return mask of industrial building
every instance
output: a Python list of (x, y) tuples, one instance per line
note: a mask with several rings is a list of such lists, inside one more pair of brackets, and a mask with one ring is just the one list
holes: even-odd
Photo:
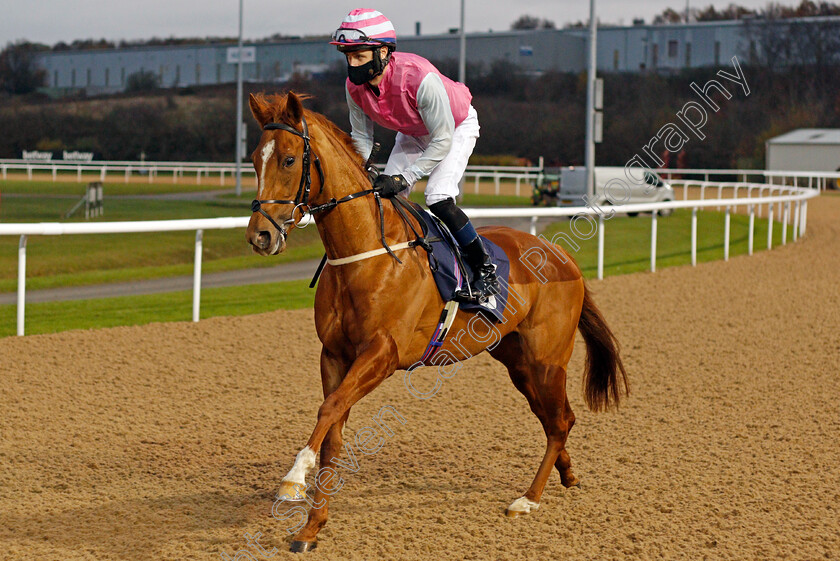
[[(124, 91), (129, 76), (140, 71), (152, 72), (158, 77), (161, 88), (230, 83), (236, 79), (236, 65), (229, 51), (236, 48), (229, 44), (203, 44), (182, 46), (157, 46), (47, 52), (39, 55), (39, 64), (46, 71), (48, 91), (59, 94), (84, 90), (90, 95)], [(597, 40), (597, 62), (599, 72), (672, 72), (688, 68), (730, 65), (733, 55), (748, 63), (761, 53), (760, 34), (756, 33), (757, 20), (740, 20), (673, 24), (600, 27)], [(579, 72), (585, 70), (588, 33), (583, 29), (546, 29), (538, 30), (468, 33), (466, 37), (466, 55), (470, 64), (481, 63), (487, 67), (500, 58), (515, 63), (524, 73), (539, 74), (548, 71)], [(307, 75), (316, 74), (342, 62), (342, 56), (323, 38), (311, 39), (307, 38), (245, 44), (253, 61), (243, 64), (245, 81), (283, 82), (296, 73)], [(433, 61), (458, 59), (460, 38), (457, 33), (438, 35), (408, 35), (398, 34), (398, 49), (419, 54)], [(819, 18), (821, 24), (829, 22), (840, 26), (840, 17)], [(811, 17), (785, 23), (807, 22)]]
[(771, 170), (834, 172), (840, 170), (840, 129), (796, 129), (766, 141), (766, 169)]

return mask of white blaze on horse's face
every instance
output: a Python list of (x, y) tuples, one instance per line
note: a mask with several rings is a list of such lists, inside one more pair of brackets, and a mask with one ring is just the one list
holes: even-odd
[(275, 140), (271, 138), (263, 147), (261, 151), (261, 170), (259, 180), (258, 196), (261, 197), (265, 186), (265, 175), (267, 164), (275, 149)]

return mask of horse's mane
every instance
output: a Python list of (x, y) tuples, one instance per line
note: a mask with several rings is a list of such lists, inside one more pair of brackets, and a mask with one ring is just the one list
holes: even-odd
[[(344, 131), (323, 115), (314, 111), (304, 108), (305, 119), (310, 123), (317, 123), (335, 138), (340, 146), (344, 147), (349, 156), (356, 162), (361, 163), (363, 158), (357, 153), (350, 136)], [(253, 95), (266, 113), (266, 115), (271, 117), (271, 122), (285, 122), (286, 106), (289, 94), (266, 94), (260, 93)], [(294, 93), (302, 101), (312, 97), (311, 95)], [(286, 123), (293, 127), (298, 123)]]

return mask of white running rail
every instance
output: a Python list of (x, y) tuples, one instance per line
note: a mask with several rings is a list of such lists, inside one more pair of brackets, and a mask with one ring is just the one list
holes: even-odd
[[(724, 261), (729, 259), (730, 213), (739, 206), (746, 208), (749, 215), (748, 255), (753, 253), (756, 211), (766, 205), (768, 225), (767, 248), (771, 249), (775, 205), (781, 209), (774, 217), (783, 224), (782, 245), (787, 243), (787, 226), (792, 223), (794, 242), (805, 233), (807, 217), (807, 201), (819, 195), (819, 190), (792, 186), (747, 183), (727, 184), (715, 184), (701, 181), (701, 199), (639, 204), (630, 204), (605, 208), (624, 213), (651, 212), (651, 235), (650, 270), (656, 271), (657, 225), (658, 214), (664, 211), (683, 208), (692, 209), (691, 232), (691, 264), (697, 265), (697, 214), (699, 209), (724, 206), (726, 214), (724, 236)], [(243, 228), (247, 226), (250, 216), (206, 219), (126, 222), (0, 224), (0, 235), (20, 235), (19, 251), (17, 302), (17, 335), (24, 335), (26, 263), (26, 244), (28, 236), (51, 235), (101, 234), (176, 231), (196, 231), (192, 321), (199, 321), (201, 278), (202, 239), (204, 230)], [(536, 234), (536, 222), (541, 217), (573, 217), (578, 215), (598, 218), (597, 278), (603, 278), (605, 221), (602, 209), (587, 207), (523, 207), (519, 208), (464, 208), (470, 218), (526, 217), (531, 219), (530, 233)], [(717, 189), (717, 199), (703, 199), (706, 188)], [(724, 188), (734, 188), (734, 198), (721, 198)], [(560, 232), (550, 242), (563, 238), (574, 243), (568, 235)], [(684, 189), (687, 197), (688, 189), (697, 182), (688, 182)], [(748, 196), (738, 197), (741, 188)]]

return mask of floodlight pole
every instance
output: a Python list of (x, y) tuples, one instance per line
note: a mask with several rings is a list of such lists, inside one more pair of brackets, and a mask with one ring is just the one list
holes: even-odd
[(465, 38), (465, 0), (461, 0), (460, 23), (460, 35), (459, 39), (460, 45), (459, 70), (459, 82), (465, 83), (465, 47), (466, 43)]
[(235, 166), (236, 184), (235, 191), (237, 198), (242, 194), (241, 176), (242, 146), (243, 92), (243, 63), (242, 59), (243, 39), (243, 4), (244, 0), (239, 0), (239, 23), (238, 46), (237, 69), (237, 90), (236, 113), (236, 159)]
[(590, 22), (589, 45), (589, 57), (587, 73), (587, 94), (585, 164), (586, 170), (586, 190), (589, 197), (594, 197), (594, 167), (595, 159), (594, 126), (595, 85), (597, 64), (596, 47), (597, 24), (595, 13), (595, 0), (590, 0)]

